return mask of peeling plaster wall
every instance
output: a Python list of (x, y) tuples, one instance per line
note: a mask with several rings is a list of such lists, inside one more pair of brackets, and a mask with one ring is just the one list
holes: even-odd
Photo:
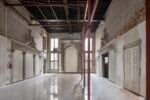
[(41, 51), (43, 50), (43, 37), (42, 36), (47, 33), (46, 32), (45, 30), (40, 27), (42, 26), (33, 26), (35, 27), (30, 27), (32, 30), (32, 34), (30, 34), (34, 37), (35, 45), (36, 48)]
[(140, 94), (144, 96), (146, 95), (145, 91), (146, 93), (146, 26), (145, 21), (143, 22), (132, 29), (128, 32), (124, 34), (124, 35), (120, 37), (115, 46), (116, 46), (116, 53), (117, 57), (116, 62), (117, 70), (116, 75), (117, 73), (117, 78), (116, 76), (117, 81), (116, 83), (120, 85), (123, 85), (123, 81), (124, 77), (123, 72), (124, 67), (123, 64), (123, 47), (128, 44), (132, 43), (140, 39), (142, 40), (141, 49), (141, 70), (140, 85)]
[[(17, 42), (25, 45), (25, 44), (29, 46), (38, 50), (43, 51), (43, 37), (46, 33), (46, 31), (41, 27), (32, 27), (28, 26), (28, 23), (10, 7), (6, 7), (2, 4), (1, 0), (0, 3), (0, 46), (0, 70), (0, 86), (4, 84), (18, 81), (23, 79), (22, 63), (25, 62), (26, 62), (26, 78), (33, 77), (33, 54), (27, 54), (30, 52), (25, 51), (27, 55), (26, 54), (27, 57), (25, 61), (23, 61), (23, 54), (20, 52), (23, 52), (24, 47), (22, 46), (16, 48), (20, 48), (19, 50), (11, 47), (12, 40), (18, 41)], [(42, 74), (43, 72), (43, 59), (41, 55), (41, 59), (40, 57), (39, 60), (36, 60), (36, 65), (37, 67), (35, 71), (36, 75)], [(30, 21), (30, 15), (28, 11), (23, 7), (15, 7), (15, 9), (23, 15), (24, 17)], [(31, 50), (30, 49), (31, 52), (30, 53), (33, 51)], [(14, 52), (11, 51), (14, 50)], [(8, 58), (7, 56), (8, 54)]]
[(99, 26), (96, 31), (95, 34), (95, 53), (96, 67), (96, 73), (100, 75), (102, 75), (102, 69), (100, 69), (101, 67), (100, 66), (102, 65), (101, 60), (101, 56), (99, 56), (99, 52), (98, 52), (101, 47), (101, 41), (102, 43), (101, 38), (103, 37), (104, 31), (103, 33), (104, 27), (104, 25), (100, 24), (99, 25)]
[[(105, 24), (104, 29), (102, 29), (99, 27), (96, 32), (97, 36), (96, 42), (97, 41), (101, 41), (99, 36), (103, 31), (104, 33), (104, 41), (108, 42), (114, 39), (115, 38), (117, 38), (116, 42), (112, 43), (109, 47), (105, 48), (104, 52), (99, 52), (99, 53), (96, 51), (99, 56), (97, 58), (98, 63), (97, 66), (99, 71), (99, 75), (102, 75), (102, 60), (101, 53), (108, 52), (109, 54), (109, 80), (116, 84), (117, 84), (123, 87), (124, 81), (124, 46), (125, 46), (134, 42), (140, 39), (142, 40), (141, 49), (142, 47), (141, 54), (141, 68), (140, 87), (140, 95), (145, 96), (146, 94), (146, 38), (145, 15), (145, 10), (144, 8), (145, 4), (145, 0), (112, 0), (112, 1), (105, 15)], [(97, 43), (96, 44), (99, 49), (100, 49), (101, 44)]]
[[(7, 32), (7, 36), (8, 38), (16, 40), (23, 43), (27, 43), (33, 40), (30, 39), (33, 37), (36, 47), (38, 50), (42, 50), (43, 48), (42, 39), (43, 39), (42, 35), (47, 33), (46, 32), (42, 27), (38, 26), (33, 27), (29, 26), (27, 22), (19, 15), (13, 10), (9, 7), (5, 7), (1, 2), (0, 0), (0, 35), (6, 36), (6, 30)], [(31, 22), (30, 17), (30, 15), (28, 11), (23, 7), (15, 7), (17, 11), (23, 15), (27, 19)]]
[[(146, 94), (146, 25), (144, 20), (143, 22), (133, 28), (129, 31), (123, 35), (121, 37), (117, 38), (116, 42), (111, 45), (111, 49), (106, 50), (106, 52), (109, 52), (109, 80), (116, 84), (117, 84), (123, 87), (124, 85), (124, 48), (125, 46), (130, 44), (140, 39), (142, 41), (141, 46), (141, 68), (140, 85), (140, 95), (145, 96)], [(99, 54), (100, 58), (99, 59), (100, 64), (99, 69), (102, 70), (101, 58), (101, 54)], [(100, 75), (102, 75), (102, 71), (100, 71)]]
[[(5, 35), (6, 29), (7, 28), (8, 37), (11, 38), (12, 38), (21, 42), (26, 42), (25, 36), (27, 33), (29, 28), (27, 22), (22, 19), (19, 15), (10, 8), (8, 7), (7, 9), (0, 1), (0, 15), (1, 13), (0, 20), (0, 33), (1, 35)], [(24, 15), (26, 15), (28, 14), (24, 12)]]
[(8, 66), (10, 62), (9, 56), (10, 52), (10, 41), (5, 38), (6, 37), (0, 36), (0, 86), (5, 84), (8, 83), (9, 83), (10, 79), (10, 69), (9, 71)]
[(145, 6), (145, 0), (112, 0), (112, 1), (105, 15), (105, 23), (107, 35), (108, 36), (107, 39), (109, 41), (116, 36), (117, 33), (123, 28), (126, 23), (127, 25), (130, 21), (134, 21), (134, 16), (138, 15), (137, 12)]

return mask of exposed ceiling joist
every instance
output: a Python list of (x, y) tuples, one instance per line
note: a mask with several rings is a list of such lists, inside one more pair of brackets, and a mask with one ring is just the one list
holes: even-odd
[(41, 9), (41, 7), (40, 9), (37, 5), (37, 7), (39, 11), (45, 20), (46, 19), (47, 19), (46, 15), (45, 15)]
[[(61, 20), (57, 19), (59, 20), (53, 19), (45, 19), (47, 20), (43, 19), (36, 19), (38, 20), (34, 19), (37, 21), (42, 22), (67, 22), (66, 18), (65, 20)], [(73, 20), (69, 19), (70, 22), (77, 22), (77, 20), (72, 19)], [(88, 20), (78, 20), (80, 22), (88, 22)], [(98, 22), (102, 20), (104, 19), (102, 19), (100, 20), (93, 20), (93, 22)]]
[(84, 7), (86, 5), (81, 3), (79, 5), (73, 4), (67, 4), (69, 5), (65, 4), (47, 4), (49, 3), (43, 4), (25, 4), (17, 3), (15, 4), (7, 3), (4, 5), (9, 6), (21, 6), (30, 7), (34, 7), (38, 6), (41, 7), (39, 6), (46, 7), (53, 6), (58, 7), (62, 7), (66, 6), (71, 7), (75, 7), (79, 6)]
[(80, 8), (79, 3), (80, 5), (80, 0), (78, 0), (77, 4), (78, 6), (78, 16), (77, 17), (79, 23), (80, 17)]
[(52, 6), (50, 7), (53, 13), (53, 15), (54, 15), (56, 20), (58, 20), (58, 18)]
[(82, 26), (82, 24), (69, 24), (71, 25), (65, 24), (29, 24), (29, 26), (38, 26), (51, 27), (60, 27), (73, 26), (79, 26), (77, 25)]
[(67, 0), (63, 0), (63, 3), (66, 5), (64, 6), (66, 18), (69, 26), (70, 33), (72, 33), (72, 29), (70, 23), (68, 15), (69, 15), (68, 7), (67, 7), (68, 5), (68, 1)]
[[(50, 6), (51, 10), (52, 10), (53, 14), (55, 17), (55, 19), (59, 19), (58, 18), (52, 6)], [(48, 0), (49, 5), (50, 4), (50, 0)]]
[[(86, 20), (87, 16), (88, 8), (88, 2), (87, 0), (85, 11), (84, 16), (84, 20), (82, 20), (88, 22), (88, 20)], [(85, 25), (87, 24), (84, 24), (82, 31), (83, 35), (85, 30)]]
[[(98, 7), (95, 9), (95, 13), (92, 19), (92, 14), (91, 12), (90, 19), (90, 20), (86, 18), (90, 18), (86, 16), (88, 16), (88, 5), (87, 0), (47, 0), (18, 0), (21, 2), (12, 2), (8, 0), (10, 2), (5, 3), (5, 5), (11, 8), (11, 7), (22, 6), (26, 8), (33, 16), (32, 15), (31, 20), (40, 22), (36, 24), (29, 23), (30, 26), (43, 26), (47, 31), (48, 32), (54, 31), (65, 32), (71, 33), (74, 32), (83, 32), (83, 26), (87, 25), (89, 26), (84, 27), (84, 31), (85, 30), (90, 27), (91, 27), (91, 32), (95, 32), (96, 29), (98, 25), (101, 20), (104, 20), (104, 15), (106, 11), (111, 0), (102, 0), (98, 3)], [(93, 8), (90, 9), (92, 10), (94, 9), (94, 4), (90, 4), (93, 6)], [(91, 22), (88, 24), (86, 23)], [(96, 0), (94, 0), (95, 3)], [(59, 29), (59, 30), (56, 29), (60, 28)], [(92, 0), (90, 1), (93, 2)], [(37, 8), (38, 6), (38, 10)], [(65, 9), (62, 9), (63, 8)], [(75, 27), (72, 27), (73, 26)]]

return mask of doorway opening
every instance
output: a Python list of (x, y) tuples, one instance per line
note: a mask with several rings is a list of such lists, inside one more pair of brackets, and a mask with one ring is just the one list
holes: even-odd
[(109, 54), (107, 53), (105, 54), (103, 54), (102, 57), (102, 76), (105, 78), (109, 78)]

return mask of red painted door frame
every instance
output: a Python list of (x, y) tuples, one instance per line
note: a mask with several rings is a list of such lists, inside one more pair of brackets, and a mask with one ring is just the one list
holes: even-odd
[(146, 59), (146, 100), (150, 100), (150, 0), (146, 0), (146, 56), (147, 54)]

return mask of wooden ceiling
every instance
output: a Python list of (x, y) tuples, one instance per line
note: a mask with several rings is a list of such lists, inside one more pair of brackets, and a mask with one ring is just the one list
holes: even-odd
[[(87, 0), (18, 0), (21, 2), (19, 3), (9, 3), (9, 6), (22, 6), (26, 7), (29, 12), (33, 15), (32, 18), (32, 19), (37, 21), (50, 33), (54, 33), (59, 32), (59, 33), (63, 32), (72, 33), (81, 33), (83, 28), (83, 24), (86, 23), (87, 23), (87, 18), (85, 18), (86, 7), (87, 5)], [(111, 1), (112, 0), (99, 0), (98, 6), (96, 10), (92, 24), (91, 29), (92, 32), (95, 32), (101, 20), (104, 20), (105, 18), (104, 16), (107, 9)], [(39, 24), (31, 24), (31, 26), (39, 26)]]

